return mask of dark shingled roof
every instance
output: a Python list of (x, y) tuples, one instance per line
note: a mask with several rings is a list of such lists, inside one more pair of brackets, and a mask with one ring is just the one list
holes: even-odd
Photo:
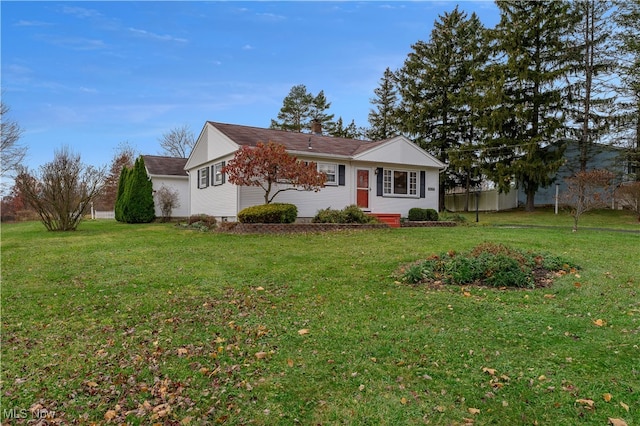
[[(378, 141), (374, 142), (361, 140), (333, 137), (310, 133), (303, 133), (230, 124), (214, 122), (209, 121), (209, 124), (215, 127), (237, 144), (242, 145), (255, 146), (259, 142), (267, 143), (271, 141), (285, 146), (288, 151), (310, 152), (351, 157), (358, 154), (380, 145), (387, 141)], [(312, 147), (309, 151), (309, 143)]]
[(148, 172), (151, 175), (174, 176), (188, 176), (187, 172), (184, 169), (188, 158), (182, 158), (159, 156), (143, 155), (144, 162)]

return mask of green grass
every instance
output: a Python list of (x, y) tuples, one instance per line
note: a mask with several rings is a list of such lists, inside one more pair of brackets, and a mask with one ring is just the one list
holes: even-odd
[[(522, 209), (518, 209), (494, 212), (479, 212), (478, 217), (478, 225), (493, 225), (497, 226), (508, 225), (527, 225), (550, 226), (572, 229), (573, 223), (573, 218), (567, 209), (560, 209), (556, 216), (553, 206), (549, 208), (539, 208), (532, 212), (526, 212)], [(629, 211), (623, 211), (606, 209), (587, 212), (580, 216), (578, 228), (599, 228), (640, 230), (640, 222), (637, 217)], [(476, 215), (475, 211), (461, 214), (468, 219), (468, 223), (475, 223)]]
[[(63, 424), (121, 423), (138, 424), (389, 424), (464, 424), (469, 418), (478, 424), (605, 425), (610, 417), (623, 419), (630, 425), (640, 424), (640, 234), (587, 230), (572, 233), (569, 225), (559, 228), (511, 228), (487, 226), (467, 226), (452, 228), (413, 228), (290, 236), (228, 235), (181, 230), (169, 224), (126, 225), (107, 221), (83, 223), (75, 233), (49, 233), (38, 222), (2, 225), (2, 421), (11, 424), (25, 424), (34, 417), (24, 410), (51, 410)], [(399, 266), (447, 250), (465, 251), (484, 241), (559, 254), (583, 266), (579, 273), (559, 277), (550, 289), (500, 291), (487, 288), (446, 286), (439, 289), (395, 283), (392, 275)], [(625, 217), (609, 216), (603, 222), (626, 221)], [(26, 415), (27, 419), (6, 419), (10, 413)], [(636, 223), (621, 226), (637, 230)], [(508, 222), (520, 217), (514, 212)]]

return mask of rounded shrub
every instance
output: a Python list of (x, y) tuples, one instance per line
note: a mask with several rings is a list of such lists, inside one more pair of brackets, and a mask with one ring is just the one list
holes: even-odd
[(427, 216), (426, 209), (415, 207), (417, 208), (411, 208), (408, 213), (408, 219), (411, 221), (425, 221), (427, 220)]
[(312, 220), (313, 223), (349, 223), (364, 224), (376, 222), (376, 218), (365, 213), (356, 205), (350, 205), (341, 210), (337, 210), (329, 208), (321, 210), (319, 210)]
[(294, 204), (278, 203), (274, 203), (270, 204), (267, 204), (249, 207), (242, 210), (238, 213), (238, 221), (242, 223), (294, 223), (297, 217), (297, 208)]
[(439, 217), (438, 216), (438, 212), (434, 209), (426, 209), (426, 213), (427, 221), (438, 221)]
[(408, 213), (408, 220), (413, 221), (438, 221), (438, 212), (433, 209), (415, 208), (411, 208)]

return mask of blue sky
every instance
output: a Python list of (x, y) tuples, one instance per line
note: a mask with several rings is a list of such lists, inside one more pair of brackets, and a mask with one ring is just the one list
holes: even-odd
[(28, 147), (27, 166), (34, 169), (53, 159), (54, 151), (64, 146), (81, 155), (84, 164), (108, 165), (122, 142), (126, 142), (141, 154), (160, 154), (159, 137), (173, 128), (188, 125), (197, 137), (206, 120), (264, 127), (276, 116), (292, 86), (303, 83), (314, 96), (322, 89), (331, 105), (329, 112), (349, 123), (353, 118), (358, 126), (366, 126), (372, 98), (386, 67), (396, 70), (402, 65), (415, 42), (428, 39), (434, 21), (457, 6), (469, 14), (475, 11), (486, 26), (493, 27), (499, 19), (497, 7), (491, 1), (357, 2), (217, 2), (111, 1), (105, 2), (1, 1), (1, 81), (3, 102), (11, 108), (10, 115), (24, 130), (20, 143)]

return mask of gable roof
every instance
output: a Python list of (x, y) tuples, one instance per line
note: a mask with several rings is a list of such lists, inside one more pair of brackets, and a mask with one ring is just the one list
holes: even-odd
[(143, 155), (143, 158), (145, 166), (149, 175), (164, 176), (182, 176), (187, 177), (188, 175), (184, 168), (188, 158), (182, 158), (161, 156)]
[(271, 141), (285, 146), (288, 151), (322, 154), (337, 156), (351, 157), (385, 143), (387, 141), (369, 141), (326, 136), (318, 134), (294, 132), (288, 131), (214, 122), (209, 121), (209, 123), (240, 146), (255, 146), (259, 142), (267, 143)]

